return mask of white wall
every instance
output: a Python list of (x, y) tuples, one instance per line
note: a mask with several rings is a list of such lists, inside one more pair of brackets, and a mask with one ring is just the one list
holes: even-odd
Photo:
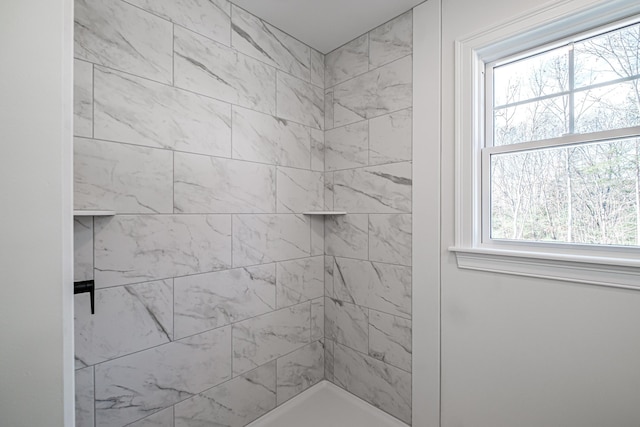
[(442, 101), (441, 246), (442, 330), (442, 426), (497, 427), (560, 426), (565, 427), (640, 426), (640, 327), (640, 292), (630, 291), (457, 269), (454, 255), (446, 249), (454, 244), (454, 40), (504, 21), (535, 6), (530, 0), (444, 0), (442, 15)]
[(73, 4), (70, 0), (0, 1), (0, 50), (3, 64), (0, 70), (0, 198), (0, 269), (2, 273), (0, 292), (0, 425), (14, 427), (57, 426), (73, 426), (73, 396), (71, 234), (72, 219), (71, 206), (71, 68), (72, 50), (71, 33)]

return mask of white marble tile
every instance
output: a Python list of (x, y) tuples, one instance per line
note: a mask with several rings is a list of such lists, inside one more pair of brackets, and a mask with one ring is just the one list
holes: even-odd
[(172, 279), (160, 281), (95, 290), (95, 314), (91, 314), (89, 301), (86, 294), (76, 295), (74, 312), (75, 354), (76, 363), (83, 365), (92, 365), (169, 342), (173, 339), (173, 288)]
[(369, 315), (369, 355), (377, 359), (409, 372), (411, 372), (412, 348), (412, 334), (411, 320), (409, 320), (383, 313), (374, 310), (370, 310)]
[(408, 56), (342, 83), (334, 87), (333, 92), (334, 126), (340, 126), (375, 117), (411, 107), (412, 103), (412, 57)]
[(335, 345), (334, 341), (328, 339), (324, 339), (325, 353), (325, 379), (331, 382), (334, 382), (334, 349)]
[(325, 126), (324, 129), (326, 130), (334, 128), (334, 114), (333, 93), (333, 89), (325, 90), (324, 101)]
[(369, 67), (368, 53), (369, 45), (368, 34), (365, 34), (329, 53), (325, 57), (325, 87), (328, 88), (368, 71)]
[(320, 297), (324, 295), (324, 260), (322, 256), (321, 256), (281, 262), (277, 263), (277, 279), (276, 283), (278, 308), (286, 307)]
[(100, 364), (96, 366), (96, 423), (98, 427), (121, 425), (136, 421), (212, 387), (231, 377), (231, 327), (228, 326)]
[(319, 87), (324, 88), (324, 67), (325, 55), (319, 52), (314, 49), (311, 49), (311, 83)]
[(231, 109), (229, 105), (215, 100), (136, 77), (97, 67), (94, 72), (95, 83), (94, 92), (95, 99), (94, 134), (95, 138), (161, 148), (227, 157), (231, 156)]
[(368, 259), (368, 220), (366, 214), (345, 215), (333, 216), (325, 218), (325, 253), (328, 255), (345, 257), (363, 259)]
[(324, 331), (325, 317), (325, 297), (321, 297), (311, 301), (311, 341), (319, 340), (323, 339), (325, 335)]
[(324, 98), (322, 89), (314, 85), (282, 72), (277, 72), (277, 116), (317, 129), (323, 129), (324, 123)]
[(275, 264), (264, 265), (182, 277), (174, 279), (175, 293), (175, 336), (179, 338), (222, 326), (272, 311), (276, 308), (276, 269)]
[(93, 64), (75, 59), (74, 62), (74, 87), (73, 91), (74, 101), (74, 136), (92, 137), (93, 133)]
[(276, 167), (250, 162), (183, 153), (174, 153), (174, 204), (176, 213), (274, 213), (276, 209)]
[(277, 404), (279, 405), (321, 381), (324, 377), (324, 348), (318, 340), (278, 359), (277, 360)]
[(399, 110), (400, 111), (370, 119), (369, 126), (370, 134), (369, 145), (370, 153), (368, 162), (372, 165), (412, 160), (412, 109)]
[(374, 68), (411, 54), (413, 50), (413, 34), (412, 30), (413, 26), (413, 16), (411, 10), (376, 28), (369, 33), (369, 59), (370, 67)]
[(406, 318), (411, 318), (411, 267), (401, 266), (342, 258), (335, 258), (334, 286), (335, 298), (362, 306)]
[(173, 213), (173, 154), (169, 151), (83, 138), (74, 138), (74, 209), (109, 209), (121, 214), (144, 213)]
[(76, 217), (74, 220), (74, 281), (92, 280), (93, 276), (93, 217)]
[(277, 176), (277, 213), (301, 213), (307, 211), (311, 211), (322, 210), (324, 203), (324, 176), (322, 172), (318, 172), (291, 168), (278, 167)]
[(336, 171), (334, 175), (334, 198), (335, 208), (354, 213), (411, 213), (412, 201), (412, 166), (410, 162), (399, 163), (348, 170)]
[(306, 81), (310, 81), (310, 48), (299, 41), (239, 7), (232, 6), (232, 47), (238, 51), (284, 71)]
[(231, 10), (231, 6), (228, 0), (126, 0), (126, 1), (174, 23), (198, 33), (220, 43), (230, 46), (231, 20), (230, 16)]
[(233, 158), (284, 166), (295, 167), (305, 169), (309, 169), (310, 143), (309, 129), (302, 125), (273, 116), (234, 106), (233, 111)]
[(325, 136), (325, 166), (327, 171), (354, 168), (368, 165), (369, 147), (369, 125), (368, 121), (363, 121), (326, 131)]
[(227, 215), (149, 215), (145, 216), (120, 216), (95, 220), (95, 269), (96, 288), (104, 287), (220, 270), (231, 267), (231, 218)]
[(88, 367), (86, 368), (75, 370), (75, 427), (94, 427), (94, 367)]
[(247, 56), (240, 54), (235, 50), (222, 45), (180, 27), (176, 27), (174, 33), (174, 74), (174, 82), (175, 86), (218, 99), (227, 102), (271, 114), (275, 114), (275, 98), (276, 86), (275, 69), (261, 62)]
[(311, 146), (311, 169), (315, 171), (325, 171), (325, 136), (324, 132), (317, 129), (311, 128), (310, 136)]
[(369, 216), (369, 260), (374, 261), (411, 266), (412, 244), (412, 219), (411, 214), (373, 214)]
[(74, 53), (77, 58), (164, 83), (172, 83), (172, 35), (173, 27), (171, 23), (122, 1), (75, 0)]
[(239, 375), (255, 368), (265, 363), (295, 350), (310, 342), (310, 302), (301, 304), (282, 309), (233, 324), (233, 375)]
[(302, 215), (282, 214), (260, 214), (256, 215), (247, 214), (233, 216), (233, 267), (261, 264), (310, 256), (310, 226), (309, 219)]
[(364, 400), (407, 423), (411, 424), (411, 374), (362, 354), (340, 344), (336, 344), (334, 352), (334, 371), (335, 383)]
[(170, 407), (165, 409), (151, 415), (143, 419), (133, 423), (127, 425), (127, 427), (174, 427), (174, 407)]
[(325, 298), (325, 332), (326, 338), (359, 351), (367, 355), (369, 347), (368, 338), (369, 330), (368, 309), (360, 306), (329, 298)]
[(324, 272), (325, 296), (332, 298), (334, 297), (334, 267), (335, 261), (333, 256), (324, 256)]
[(311, 255), (314, 256), (320, 255), (324, 255), (325, 244), (324, 235), (324, 224), (325, 220), (323, 216), (310, 216), (311, 228)]
[(330, 211), (334, 209), (334, 173), (330, 172), (331, 173), (325, 173), (324, 179), (325, 181), (324, 197), (325, 201), (325, 209)]
[(175, 427), (191, 427), (244, 426), (276, 407), (276, 362), (273, 361), (191, 398), (179, 403), (175, 407)]

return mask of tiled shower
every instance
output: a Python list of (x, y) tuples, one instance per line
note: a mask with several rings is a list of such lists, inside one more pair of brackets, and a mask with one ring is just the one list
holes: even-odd
[[(405, 422), (411, 423), (411, 275), (412, 15), (411, 10), (325, 56), (226, 0), (75, 0), (74, 183), (75, 209), (113, 209), (116, 216), (75, 218), (75, 281), (95, 279), (95, 314), (91, 315), (88, 294), (77, 294), (75, 310), (76, 392), (76, 426), (244, 426), (322, 380), (330, 381)], [(346, 211), (346, 215), (304, 215), (310, 211)]]

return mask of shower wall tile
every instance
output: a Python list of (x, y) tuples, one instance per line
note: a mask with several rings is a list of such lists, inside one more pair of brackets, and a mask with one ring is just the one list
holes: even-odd
[(84, 60), (164, 83), (172, 83), (172, 35), (173, 27), (171, 23), (122, 1), (76, 0), (74, 12), (74, 49), (75, 57)]
[(412, 349), (411, 329), (411, 321), (406, 319), (373, 310), (369, 310), (369, 355), (377, 359), (406, 371), (411, 372)]
[(259, 214), (255, 215), (248, 214), (244, 215), (233, 215), (233, 267), (261, 264), (310, 256), (310, 227), (309, 220), (302, 215), (284, 214)]
[(138, 216), (132, 215), (95, 220), (95, 269), (96, 288), (112, 286), (213, 271), (231, 267), (231, 219), (229, 215), (156, 215)]
[(322, 210), (324, 203), (324, 173), (298, 169), (278, 167), (277, 176), (277, 213), (301, 213), (307, 211), (313, 211)]
[(238, 51), (302, 79), (310, 82), (310, 48), (287, 34), (238, 7), (232, 5), (232, 47)]
[(342, 83), (334, 87), (333, 92), (334, 126), (340, 126), (375, 117), (411, 107), (412, 103), (412, 57), (408, 56)]
[(400, 111), (374, 118), (370, 120), (369, 160), (371, 165), (408, 161), (412, 160), (412, 109), (399, 110)]
[(278, 308), (286, 307), (304, 302), (313, 299), (318, 298), (324, 295), (324, 258), (320, 256), (277, 263), (277, 279), (276, 283)]
[(100, 364), (96, 366), (96, 423), (98, 427), (103, 426), (124, 425), (142, 418), (221, 383), (231, 377), (231, 327), (228, 326)]
[(354, 168), (368, 165), (369, 149), (369, 124), (366, 120), (349, 125), (329, 130), (325, 133), (325, 163), (327, 171)]
[(119, 214), (146, 213), (173, 213), (173, 181), (172, 176), (173, 156), (170, 151), (81, 138), (74, 138), (74, 209), (113, 209)]
[(94, 74), (95, 83), (94, 92), (95, 101), (94, 134), (95, 138), (161, 148), (227, 157), (231, 155), (230, 105), (221, 102), (126, 74), (112, 71), (104, 68), (96, 67)]
[(78, 369), (75, 372), (75, 413), (76, 427), (94, 427), (94, 367), (86, 367), (88, 368)]
[(175, 73), (174, 80), (175, 86), (231, 103), (275, 115), (275, 69), (259, 61), (239, 53), (232, 49), (180, 27), (175, 27), (174, 34), (174, 67)]
[(330, 211), (334, 209), (334, 173), (330, 172), (325, 174), (324, 178), (325, 182), (324, 196), (325, 202), (325, 209)]
[(324, 340), (325, 348), (325, 379), (331, 382), (335, 382), (334, 375), (334, 351), (335, 345), (334, 341), (327, 339)]
[(369, 217), (369, 260), (374, 261), (411, 266), (412, 244), (412, 219), (411, 214), (371, 214)]
[(369, 320), (368, 309), (363, 307), (330, 298), (325, 298), (325, 332), (326, 338), (359, 351), (363, 353), (367, 354), (369, 349), (368, 334)]
[[(311, 230), (311, 255), (313, 256), (324, 255), (325, 242), (324, 237), (324, 226), (325, 220), (323, 216), (310, 216)], [(322, 208), (323, 205), (319, 206)]]
[(210, 0), (206, 1), (192, 0), (126, 0), (128, 2), (174, 23), (228, 46), (230, 45), (231, 20), (230, 15), (231, 11), (230, 4), (227, 0)]
[(182, 153), (174, 153), (174, 204), (176, 213), (274, 213), (276, 209), (276, 167), (250, 162)]
[(334, 266), (335, 262), (334, 257), (330, 256), (324, 256), (324, 274), (325, 296), (332, 298), (334, 297)]
[(316, 129), (310, 128), (311, 154), (311, 170), (324, 172), (325, 168), (325, 139), (324, 132)]
[(74, 136), (92, 137), (93, 133), (93, 64), (75, 59), (74, 62), (74, 87), (73, 91), (74, 99), (74, 104), (73, 108), (74, 112)]
[(337, 299), (387, 313), (406, 318), (411, 318), (411, 268), (409, 267), (343, 258), (335, 258), (334, 291)]
[(311, 49), (311, 57), (310, 61), (311, 65), (311, 83), (319, 87), (324, 88), (324, 67), (325, 55), (319, 52), (314, 49)]
[(277, 404), (279, 405), (319, 382), (324, 378), (324, 348), (319, 341), (316, 341), (282, 357), (277, 360)]
[(308, 128), (300, 124), (269, 115), (234, 106), (233, 111), (233, 158), (304, 169), (309, 169), (310, 145), (310, 137)]
[(325, 322), (325, 298), (321, 297), (311, 301), (311, 340), (314, 341), (323, 339), (325, 335), (325, 330), (324, 326)]
[(368, 222), (367, 215), (363, 214), (330, 216), (325, 219), (325, 252), (327, 255), (363, 259), (368, 259)]
[(172, 279), (154, 282), (95, 290), (95, 314), (91, 314), (89, 301), (86, 294), (75, 295), (74, 325), (76, 363), (86, 366), (92, 365), (149, 348), (170, 342), (173, 338), (173, 286)]
[(344, 45), (326, 55), (325, 60), (325, 87), (327, 88), (366, 72), (369, 70), (368, 56), (369, 46), (369, 37), (367, 33)]
[(92, 280), (94, 272), (93, 269), (93, 217), (74, 217), (74, 281)]
[(332, 129), (334, 126), (334, 114), (333, 93), (333, 89), (325, 90), (324, 100), (325, 130)]
[(322, 89), (307, 82), (282, 72), (277, 72), (277, 116), (317, 129), (323, 129), (324, 125), (324, 98)]
[(191, 398), (179, 403), (175, 407), (175, 427), (210, 426), (244, 426), (276, 407), (276, 362), (273, 361)]
[(370, 32), (369, 39), (370, 46), (369, 57), (370, 68), (374, 68), (411, 54), (413, 50), (412, 42), (413, 40), (413, 18), (412, 11), (409, 11), (378, 27)]
[(169, 407), (169, 408), (162, 410), (136, 422), (127, 425), (127, 427), (174, 427), (174, 407)]
[(411, 213), (412, 169), (410, 161), (386, 165), (340, 171), (334, 172), (334, 200), (336, 209), (342, 209), (354, 213)]
[(335, 382), (343, 388), (377, 407), (407, 423), (411, 424), (411, 374), (367, 356), (339, 344), (335, 344), (334, 357), (334, 372)]
[(250, 267), (182, 277), (174, 279), (175, 293), (175, 336), (179, 338), (191, 335), (273, 311), (276, 307), (276, 268), (274, 263), (260, 266)]
[(239, 375), (295, 350), (310, 342), (310, 326), (311, 306), (310, 302), (301, 304), (269, 313), (233, 324), (233, 375)]

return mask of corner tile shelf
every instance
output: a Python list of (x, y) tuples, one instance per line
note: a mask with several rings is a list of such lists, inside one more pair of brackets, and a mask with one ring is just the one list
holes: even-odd
[(116, 211), (106, 210), (74, 210), (73, 215), (74, 213), (74, 217), (85, 217), (89, 216), (93, 217), (100, 216), (112, 216), (116, 215)]
[(316, 215), (314, 216), (323, 215), (345, 215), (348, 213), (345, 211), (306, 211), (308, 212), (303, 212), (303, 215)]

